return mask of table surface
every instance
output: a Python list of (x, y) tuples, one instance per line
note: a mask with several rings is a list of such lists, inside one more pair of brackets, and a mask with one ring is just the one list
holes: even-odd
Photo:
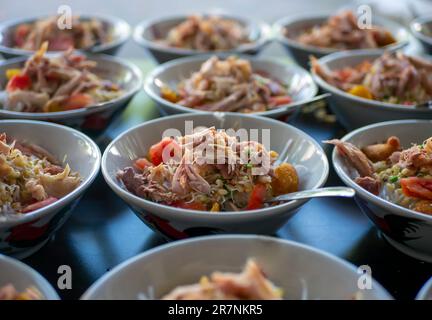
[[(117, 197), (106, 184), (100, 173), (97, 179), (84, 196), (67, 222), (41, 250), (23, 261), (38, 270), (56, 289), (59, 275), (57, 271), (60, 265), (69, 265), (72, 270), (72, 289), (58, 290), (62, 299), (78, 299), (92, 283), (114, 267), (127, 259), (166, 242), (162, 236), (156, 234), (141, 222), (122, 200)], [(323, 198), (310, 200), (274, 236), (300, 242), (331, 253), (356, 265), (369, 265), (372, 270), (372, 276), (379, 282), (397, 299), (413, 299), (422, 286), (432, 274), (432, 265), (407, 257), (389, 245), (369, 220), (360, 210), (352, 199)], [(110, 126), (103, 141), (99, 143), (102, 152), (108, 141), (123, 131), (135, 125), (159, 116), (158, 109), (142, 91), (137, 95), (118, 120)], [(302, 114), (290, 123), (306, 132), (319, 142), (323, 140), (344, 135), (344, 131), (337, 123), (333, 124), (319, 122), (312, 114)], [(343, 185), (331, 167), (327, 185)], [(151, 62), (141, 60), (133, 61), (140, 66), (145, 75), (153, 66)], [(325, 146), (326, 154), (330, 156), (331, 148)]]

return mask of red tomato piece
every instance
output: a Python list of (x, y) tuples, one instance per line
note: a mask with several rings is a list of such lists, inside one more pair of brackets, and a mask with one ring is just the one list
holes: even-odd
[(179, 146), (176, 141), (170, 138), (166, 137), (167, 138), (162, 139), (159, 143), (152, 145), (149, 150), (149, 160), (156, 166), (163, 162), (163, 155), (164, 149), (168, 147), (170, 149), (166, 149), (170, 152), (169, 154), (172, 158), (175, 154), (175, 150), (179, 150)]
[(86, 107), (90, 105), (94, 102), (92, 97), (91, 96), (87, 94), (78, 93), (73, 95), (72, 95), (65, 101), (64, 105), (64, 109), (67, 110), (73, 110), (82, 108)]
[(47, 199), (40, 201), (36, 202), (25, 207), (22, 211), (22, 213), (28, 213), (36, 210), (47, 206), (57, 201), (58, 199), (54, 197), (48, 197)]
[(145, 158), (140, 158), (136, 160), (135, 163), (134, 163), (137, 168), (141, 170), (145, 170), (143, 169), (150, 166), (152, 166), (152, 163), (148, 160)]
[(292, 102), (292, 98), (288, 96), (278, 96), (274, 97), (270, 97), (269, 102), (270, 105), (273, 106), (278, 106), (288, 104)]
[(407, 196), (414, 197), (427, 200), (432, 200), (432, 178), (427, 178), (411, 177), (409, 178), (402, 178), (400, 181), (402, 188), (403, 193)]
[(24, 90), (30, 88), (32, 83), (30, 78), (27, 74), (24, 74), (20, 75), (14, 75), (9, 81), (6, 88), (7, 91), (10, 92), (17, 90)]
[(206, 206), (202, 203), (197, 201), (191, 202), (177, 201), (173, 203), (172, 206), (184, 209), (193, 210), (207, 211), (207, 210)]
[(14, 35), (14, 39), (15, 45), (19, 47), (23, 45), (25, 41), (25, 39), (30, 31), (30, 29), (29, 25), (24, 24), (20, 24), (15, 30)]
[(49, 40), (49, 50), (54, 51), (65, 51), (69, 49), (74, 47), (74, 41), (72, 37), (70, 36), (57, 36)]
[(253, 210), (262, 208), (263, 206), (266, 194), (266, 186), (263, 184), (259, 183), (254, 186), (254, 187), (248, 201), (247, 210)]

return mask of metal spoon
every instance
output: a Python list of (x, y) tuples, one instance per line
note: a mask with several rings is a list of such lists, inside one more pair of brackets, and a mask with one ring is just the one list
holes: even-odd
[(432, 108), (432, 100), (428, 100), (430, 101), (427, 101), (423, 103), (415, 105), (415, 108), (422, 109), (428, 108)]
[(299, 101), (288, 104), (287, 105), (278, 107), (277, 109), (286, 108), (284, 109), (289, 109), (294, 108), (300, 106), (312, 104), (314, 102), (325, 99), (326, 98), (331, 96), (331, 94), (329, 93), (323, 93), (325, 94), (318, 95), (311, 98), (307, 100)]
[(266, 202), (273, 202), (288, 201), (305, 199), (325, 197), (353, 197), (355, 194), (355, 190), (351, 188), (345, 187), (327, 187), (325, 188), (320, 188), (311, 190), (307, 190), (295, 192), (278, 196), (265, 201)]

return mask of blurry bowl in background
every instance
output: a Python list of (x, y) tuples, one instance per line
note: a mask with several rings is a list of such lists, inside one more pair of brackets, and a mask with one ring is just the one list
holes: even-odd
[[(164, 38), (171, 29), (187, 19), (188, 15), (171, 16), (150, 20), (146, 20), (138, 24), (135, 28), (133, 37), (138, 44), (149, 52), (152, 57), (159, 63), (161, 63), (178, 58), (207, 53), (221, 54), (226, 53), (249, 54), (254, 55), (259, 53), (269, 41), (269, 35), (270, 29), (265, 23), (258, 23), (251, 20), (233, 15), (223, 14), (218, 14), (217, 16), (233, 20), (238, 22), (247, 29), (249, 35), (250, 43), (243, 44), (231, 50), (225, 51), (215, 51), (211, 52), (171, 47), (157, 42), (157, 40)], [(209, 16), (209, 13), (202, 16)]]
[[(318, 47), (302, 44), (294, 38), (306, 30), (314, 26), (319, 25), (326, 21), (332, 14), (305, 14), (303, 15), (294, 15), (280, 19), (273, 26), (273, 32), (277, 41), (284, 46), (288, 53), (290, 53), (294, 59), (299, 65), (308, 70), (309, 68), (309, 59), (311, 55), (320, 58), (326, 55), (343, 50), (331, 48)], [(396, 40), (395, 43), (376, 49), (382, 51), (389, 50), (391, 51), (399, 49), (407, 45), (409, 41), (409, 33), (404, 27), (396, 22), (383, 18), (384, 17), (373, 16), (373, 24), (386, 28), (393, 36)], [(285, 35), (288, 31), (289, 36)]]
[[(100, 53), (112, 55), (115, 55), (126, 42), (129, 38), (131, 33), (130, 27), (127, 22), (119, 18), (107, 15), (93, 14), (83, 14), (79, 16), (80, 20), (89, 20), (94, 19), (102, 21), (103, 25), (110, 31), (113, 39), (109, 42), (95, 45), (85, 49), (80, 50), (89, 53)], [(31, 56), (35, 51), (26, 50), (13, 47), (13, 33), (20, 24), (33, 23), (41, 19), (49, 18), (51, 16), (38, 16), (36, 17), (14, 19), (0, 22), (0, 53), (7, 59), (8, 59), (20, 56)]]

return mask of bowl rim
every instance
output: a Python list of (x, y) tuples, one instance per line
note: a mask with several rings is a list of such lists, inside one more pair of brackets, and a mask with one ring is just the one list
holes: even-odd
[[(336, 13), (328, 11), (322, 11), (320, 12), (299, 14), (286, 16), (278, 20), (271, 26), (276, 40), (282, 44), (300, 50), (311, 52), (311, 54), (326, 55), (338, 52), (342, 52), (346, 51), (350, 52), (360, 50), (366, 50), (364, 49), (341, 50), (337, 49), (320, 47), (302, 44), (295, 40), (287, 37), (283, 33), (284, 29), (294, 23), (306, 20), (319, 19), (325, 20)], [(396, 21), (384, 17), (380, 15), (374, 15), (374, 20), (379, 25), (386, 26), (384, 25), (392, 26), (402, 31), (405, 39), (396, 39), (396, 42), (379, 48), (368, 50), (381, 50), (381, 52), (387, 50), (396, 50), (406, 46), (409, 44), (409, 34), (407, 28)], [(392, 36), (396, 36), (393, 33)]]
[[(133, 32), (133, 40), (142, 47), (169, 53), (180, 55), (196, 55), (208, 53), (207, 51), (170, 47), (160, 44), (144, 37), (144, 33), (150, 28), (156, 25), (156, 24), (171, 20), (185, 20), (192, 14), (176, 14), (174, 15), (168, 15), (161, 17), (143, 20), (136, 25)], [(203, 12), (199, 13), (193, 13), (204, 16), (217, 16), (227, 18), (254, 27), (259, 34), (257, 39), (250, 43), (242, 44), (230, 50), (220, 50), (209, 52), (214, 54), (242, 52), (258, 49), (260, 47), (268, 43), (271, 39), (270, 32), (271, 34), (271, 27), (267, 24), (263, 22), (254, 20), (246, 17), (242, 17), (234, 14), (226, 13), (220, 13)]]
[[(320, 87), (327, 91), (331, 92), (334, 96), (338, 96), (376, 108), (380, 108), (383, 110), (387, 110), (402, 111), (408, 113), (432, 113), (432, 109), (417, 109), (409, 106), (378, 101), (364, 98), (353, 95), (346, 92), (330, 84), (321, 77), (311, 70), (312, 77), (318, 85)], [(367, 60), (375, 59), (383, 54), (383, 50), (369, 49), (362, 50), (357, 50), (336, 52), (325, 56), (318, 59), (318, 62), (322, 65), (327, 66), (327, 63), (336, 61), (348, 57), (364, 57), (364, 61)]]
[(20, 215), (11, 219), (7, 219), (4, 221), (0, 221), (0, 227), (5, 228), (13, 227), (24, 223), (33, 221), (42, 217), (54, 210), (59, 210), (69, 202), (77, 198), (92, 184), (99, 172), (101, 160), (101, 153), (99, 148), (95, 142), (83, 133), (70, 127), (58, 124), (47, 122), (31, 120), (7, 119), (9, 120), (0, 120), (0, 125), (5, 124), (30, 125), (50, 127), (54, 130), (62, 130), (79, 137), (79, 138), (84, 140), (90, 145), (93, 152), (96, 156), (96, 160), (87, 178), (80, 183), (77, 188), (65, 196), (59, 199), (55, 202), (49, 205), (28, 213)]
[[(120, 34), (118, 38), (106, 43), (92, 46), (86, 49), (80, 49), (75, 51), (91, 53), (96, 53), (112, 49), (125, 43), (131, 37), (131, 27), (125, 20), (118, 17), (105, 14), (93, 13), (91, 14), (78, 14), (79, 19), (91, 19), (93, 18), (109, 24), (113, 28), (121, 28), (125, 31)], [(54, 16), (53, 14), (42, 14), (40, 15), (35, 15), (30, 17), (10, 19), (0, 23), (0, 33), (12, 27), (14, 27), (24, 23), (30, 23), (35, 22), (38, 20), (45, 19)], [(32, 55), (35, 51), (9, 47), (0, 42), (0, 53), (4, 52), (4, 53), (12, 55), (27, 56)], [(51, 53), (60, 53), (65, 51), (47, 51)]]
[[(253, 217), (267, 213), (271, 213), (277, 210), (283, 210), (286, 212), (301, 206), (309, 200), (294, 200), (270, 207), (252, 210), (242, 211), (222, 211), (215, 214), (208, 211), (184, 209), (158, 203), (139, 197), (122, 187), (119, 182), (115, 180), (108, 171), (106, 162), (110, 151), (116, 143), (132, 132), (138, 130), (142, 127), (152, 124), (181, 119), (189, 120), (194, 117), (216, 117), (216, 115), (200, 113), (202, 114), (183, 114), (173, 115), (167, 118), (163, 117), (145, 122), (131, 128), (125, 131), (115, 138), (106, 148), (102, 156), (101, 165), (101, 169), (104, 179), (113, 191), (123, 199), (127, 199), (139, 204), (140, 208), (149, 207), (162, 208), (168, 212), (178, 214), (184, 217), (197, 217), (215, 219), (234, 219), (238, 217)], [(261, 121), (288, 127), (299, 134), (304, 139), (313, 144), (318, 152), (321, 152), (323, 169), (319, 180), (312, 189), (320, 188), (327, 180), (329, 172), (329, 163), (324, 151), (318, 142), (306, 133), (295, 127), (277, 120), (240, 114), (236, 115), (226, 114), (226, 116), (231, 117), (248, 118)], [(223, 113), (219, 113), (219, 116), (224, 116)]]
[(430, 297), (432, 293), (432, 277), (428, 279), (421, 288), (417, 295), (416, 296), (415, 300), (428, 300), (428, 297)]
[(413, 35), (418, 39), (425, 42), (426, 43), (432, 45), (432, 36), (428, 36), (426, 35), (422, 32), (417, 29), (416, 26), (421, 26), (425, 24), (426, 23), (432, 22), (432, 15), (428, 15), (426, 16), (422, 16), (415, 19), (410, 23), (410, 29)]
[[(277, 244), (286, 248), (296, 248), (316, 256), (320, 256), (325, 259), (330, 263), (336, 264), (342, 268), (357, 273), (355, 265), (335, 255), (315, 247), (291, 240), (261, 235), (211, 235), (209, 236), (202, 236), (190, 238), (164, 244), (141, 253), (121, 263), (105, 274), (101, 277), (88, 288), (80, 298), (80, 300), (86, 300), (95, 299), (94, 294), (98, 290), (112, 277), (122, 272), (127, 268), (132, 265), (139, 263), (143, 260), (150, 259), (157, 255), (161, 252), (169, 250), (174, 250), (179, 247), (185, 246), (196, 243), (210, 242), (239, 241), (254, 241), (266, 243), (272, 243)], [(373, 286), (383, 294), (387, 295), (389, 299), (393, 299), (389, 292), (379, 283), (373, 278)]]
[[(290, 103), (268, 111), (251, 113), (249, 115), (269, 117), (278, 115), (280, 113), (284, 113), (290, 109), (294, 110), (302, 107), (295, 104), (314, 98), (318, 92), (318, 87), (313, 78), (310, 72), (298, 65), (293, 63), (288, 64), (274, 58), (258, 57), (245, 54), (234, 54), (226, 53), (219, 55), (208, 53), (209, 54), (204, 54), (180, 58), (163, 63), (154, 68), (145, 78), (143, 87), (145, 92), (153, 101), (166, 106), (179, 112), (187, 113), (208, 114), (215, 113), (211, 111), (199, 110), (181, 105), (180, 104), (171, 102), (163, 98), (157, 93), (152, 90), (152, 86), (155, 79), (161, 74), (173, 68), (175, 68), (184, 64), (194, 62), (199, 63), (203, 63), (208, 59), (214, 56), (225, 59), (230, 56), (235, 56), (253, 63), (269, 63), (279, 67), (282, 69), (289, 69), (309, 79), (312, 92), (310, 97), (300, 100), (294, 101)], [(223, 112), (227, 114), (242, 114), (238, 112)], [(199, 70), (191, 70), (190, 73), (195, 72)], [(283, 81), (283, 79), (279, 79), (278, 80)]]
[[(355, 189), (357, 195), (378, 206), (386, 209), (390, 208), (393, 214), (397, 214), (402, 216), (406, 216), (418, 220), (424, 220), (432, 223), (432, 216), (430, 215), (418, 212), (393, 203), (380, 197), (375, 195), (364, 189), (354, 182), (350, 176), (342, 168), (339, 163), (344, 160), (340, 157), (335, 147), (332, 152), (332, 161), (334, 169), (341, 180), (347, 185)], [(398, 120), (382, 122), (369, 125), (356, 129), (342, 137), (340, 141), (347, 141), (356, 136), (369, 130), (381, 127), (398, 125), (399, 126), (410, 124), (423, 123), (432, 125), (432, 120), (408, 119), (410, 120)]]
[[(103, 62), (106, 61), (111, 62), (118, 65), (134, 74), (137, 79), (133, 84), (132, 88), (119, 97), (111, 100), (87, 107), (68, 111), (44, 112), (26, 112), (12, 111), (0, 108), (0, 116), (22, 119), (40, 120), (47, 119), (55, 120), (81, 117), (110, 109), (126, 99), (132, 98), (137, 93), (141, 90), (143, 80), (141, 70), (133, 63), (117, 57), (105, 54), (93, 54), (80, 51), (74, 51), (77, 53), (83, 55), (90, 60), (95, 60), (98, 64), (103, 66)], [(16, 63), (25, 63), (29, 58), (27, 55), (18, 57), (2, 61), (0, 61), (0, 69), (5, 68), (9, 65)], [(55, 57), (63, 53), (59, 52), (49, 55)]]
[[(16, 273), (24, 273), (32, 277), (35, 282), (38, 282), (33, 284), (44, 296), (44, 300), (61, 300), (58, 294), (52, 285), (38, 272), (34, 269), (28, 265), (18, 260), (0, 253), (0, 264), (3, 263), (7, 264), (11, 266), (19, 272)], [(41, 291), (45, 291), (46, 295)]]

